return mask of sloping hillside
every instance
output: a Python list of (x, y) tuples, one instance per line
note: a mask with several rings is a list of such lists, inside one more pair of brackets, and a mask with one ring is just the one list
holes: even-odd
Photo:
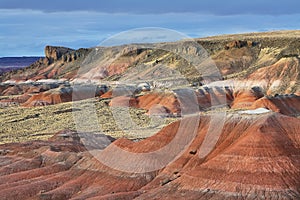
[[(299, 158), (300, 154), (299, 119), (271, 113), (257, 116), (248, 116), (228, 115), (224, 121), (224, 125), (218, 139), (215, 143), (207, 142), (213, 132), (208, 131), (213, 118), (202, 116), (198, 126), (194, 122), (198, 121), (197, 117), (184, 119), (167, 126), (155, 135), (139, 142), (134, 142), (124, 139), (115, 140), (112, 138), (108, 138), (109, 143), (113, 141), (108, 147), (102, 146), (87, 146), (85, 135), (70, 131), (63, 131), (58, 133), (48, 141), (34, 141), (25, 143), (0, 145), (1, 164), (0, 169), (0, 177), (1, 199), (124, 199), (256, 199), (299, 199), (300, 195), (300, 165)], [(98, 134), (94, 139), (94, 145), (103, 140), (103, 136)], [(134, 155), (151, 153), (152, 151), (156, 156), (139, 157)], [(100, 163), (91, 153), (95, 156), (97, 152), (102, 159)], [(155, 151), (162, 151), (168, 149), (167, 154), (160, 154)], [(165, 160), (167, 165), (156, 169)], [(118, 152), (116, 146), (125, 150)], [(112, 160), (115, 165), (107, 166)], [(180, 143), (173, 143), (173, 140), (180, 140)], [(127, 158), (123, 157), (124, 152), (127, 152)], [(141, 172), (133, 173), (129, 169)], [(173, 147), (162, 148), (169, 145)], [(177, 137), (176, 134), (184, 137)], [(86, 151), (87, 147), (91, 152)]]
[(281, 32), (257, 33), (234, 35), (219, 36), (200, 39), (196, 39), (192, 41), (181, 41), (170, 43), (144, 44), (135, 44), (110, 47), (98, 47), (87, 49), (74, 50), (61, 47), (51, 47), (47, 46), (45, 49), (45, 59), (39, 61), (24, 69), (8, 73), (2, 77), (2, 81), (9, 80), (34, 80), (52, 78), (57, 79), (61, 78), (70, 79), (109, 80), (138, 81), (157, 81), (168, 86), (174, 84), (185, 85), (189, 83), (200, 84), (205, 84), (211, 80), (236, 79), (258, 81), (265, 87), (267, 92), (271, 94), (280, 93), (294, 93), (299, 91), (299, 77), (300, 31), (283, 31)]
[(13, 71), (1, 76), (0, 93), (0, 199), (136, 199), (237, 199), (300, 199), (300, 86), (299, 81), (300, 61), (300, 31), (280, 31), (274, 32), (218, 36), (192, 40), (150, 44), (132, 44), (108, 47), (98, 47), (76, 50), (64, 47), (45, 47), (45, 57), (26, 68)]

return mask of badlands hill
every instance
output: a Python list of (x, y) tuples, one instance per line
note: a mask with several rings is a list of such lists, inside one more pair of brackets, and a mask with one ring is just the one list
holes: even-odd
[[(0, 157), (1, 161), (0, 172), (0, 199), (192, 199), (300, 199), (300, 164), (299, 160), (300, 154), (299, 119), (277, 114), (271, 113), (258, 116), (233, 114), (226, 117), (217, 141), (212, 142), (215, 132), (209, 131), (211, 122), (215, 118), (206, 116), (187, 118), (169, 125), (153, 136), (139, 142), (133, 142), (126, 139), (110, 140), (114, 143), (107, 147), (89, 147), (89, 152), (83, 144), (84, 137), (73, 131), (61, 131), (47, 141), (35, 141), (0, 145)], [(176, 141), (165, 154), (157, 154), (152, 160), (147, 157), (122, 157), (123, 153), (117, 152), (116, 147), (122, 148), (131, 154), (139, 154), (153, 152), (172, 142)], [(163, 159), (171, 161), (164, 168), (147, 171), (150, 163), (161, 163)], [(98, 150), (102, 161), (106, 159), (105, 165), (93, 156)], [(115, 165), (109, 165), (112, 160)]]
[(277, 32), (259, 33), (221, 36), (169, 43), (145, 44), (134, 44), (110, 47), (99, 47), (75, 50), (63, 47), (55, 47), (47, 46), (45, 49), (45, 58), (38, 61), (25, 69), (18, 70), (8, 73), (1, 77), (2, 82), (9, 80), (21, 81), (47, 79), (65, 79), (69, 80), (80, 79), (111, 81), (148, 81), (152, 82), (156, 80), (161, 84), (168, 85), (166, 82), (176, 83), (183, 85), (188, 83), (193, 84), (205, 84), (214, 80), (230, 80), (234, 79), (256, 81), (266, 90), (268, 94), (285, 93), (299, 93), (299, 79), (300, 31), (283, 31)]
[[(44, 58), (23, 69), (10, 72), (1, 76), (0, 93), (0, 118), (1, 122), (0, 137), (0, 199), (183, 199), (300, 199), (300, 87), (299, 80), (300, 62), (300, 31), (280, 31), (274, 32), (219, 36), (192, 40), (151, 44), (135, 44), (74, 50), (69, 48), (46, 46)], [(148, 128), (155, 132), (148, 133)]]
[[(299, 73), (300, 65), (299, 60), (300, 38), (300, 31), (281, 31), (277, 32), (259, 33), (219, 36), (199, 39), (165, 43), (147, 44), (133, 44), (109, 47), (99, 47), (75, 50), (63, 47), (45, 47), (45, 57), (25, 68), (7, 73), (1, 76), (0, 93), (3, 96), (19, 95), (0, 100), (1, 105), (20, 104), (26, 106), (51, 105), (72, 100), (73, 88), (74, 84), (81, 84), (96, 85), (97, 89), (95, 89), (97, 94), (104, 93), (109, 89), (121, 84), (129, 85), (135, 87), (141, 84), (147, 84), (147, 89), (151, 88), (174, 91), (180, 88), (194, 86), (198, 91), (197, 95), (200, 103), (200, 107), (205, 109), (213, 104), (220, 105), (225, 104), (232, 108), (250, 108), (253, 102), (264, 96), (271, 98), (279, 97), (284, 94), (296, 99), (300, 92)], [(279, 111), (275, 106), (268, 107), (274, 111)], [(134, 97), (143, 101), (147, 97)], [(216, 101), (211, 100), (211, 96), (216, 96)], [(145, 104), (141, 101), (139, 105)]]

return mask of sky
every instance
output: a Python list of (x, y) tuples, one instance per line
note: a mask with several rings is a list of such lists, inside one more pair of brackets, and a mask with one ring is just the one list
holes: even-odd
[(65, 46), (76, 49), (83, 47), (88, 47), (97, 46), (107, 39), (121, 32), (138, 28), (151, 27), (155, 27), (173, 30), (193, 38), (224, 34), (270, 31), (277, 30), (289, 30), (300, 29), (300, 0), (284, 0), (279, 1), (275, 0), (228, 0), (224, 1), (216, 0), (153, 0), (149, 1), (137, 0), (42, 0), (0, 0), (0, 57), (11, 56), (43, 56), (45, 45)]

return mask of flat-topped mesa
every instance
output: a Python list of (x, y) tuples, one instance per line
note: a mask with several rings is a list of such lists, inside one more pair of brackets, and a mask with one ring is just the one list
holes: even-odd
[(75, 52), (75, 50), (70, 48), (62, 47), (46, 46), (45, 49), (45, 55), (47, 60), (48, 58), (49, 64), (53, 63), (53, 62), (58, 60), (64, 55), (68, 53)]

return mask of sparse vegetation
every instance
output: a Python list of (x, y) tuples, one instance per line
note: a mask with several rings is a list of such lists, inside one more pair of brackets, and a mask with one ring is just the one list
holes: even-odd
[[(10, 72), (2, 76), (0, 80), (13, 80), (53, 78), (73, 78), (77, 75), (89, 73), (94, 76), (97, 72), (104, 77), (106, 81), (148, 82), (156, 87), (164, 90), (181, 88), (183, 86), (196, 86), (207, 84), (204, 78), (206, 70), (211, 75), (219, 74), (215, 80), (227, 79), (235, 79), (249, 81), (255, 80), (266, 82), (266, 86), (262, 86), (266, 94), (290, 94), (299, 92), (299, 31), (278, 31), (280, 32), (256, 33), (218, 36), (199, 39), (195, 39), (208, 53), (208, 57), (212, 58), (214, 62), (202, 62), (197, 66), (173, 52), (160, 48), (173, 49), (179, 52), (183, 52), (192, 57), (202, 57), (206, 59), (206, 55), (201, 48), (195, 48), (189, 42), (183, 43), (166, 43), (158, 44), (153, 48), (136, 45), (127, 45), (105, 48), (99, 47), (95, 48), (74, 50), (65, 55), (57, 56), (60, 48), (53, 48), (54, 55), (46, 55), (47, 59), (42, 59), (27, 68)], [(15, 142), (36, 139), (46, 139), (56, 132), (65, 129), (77, 129), (73, 116), (82, 113), (88, 107), (84, 107), (92, 100), (85, 100), (80, 102), (80, 108), (73, 109), (73, 103), (65, 103), (43, 107), (27, 108), (13, 106), (5, 108), (0, 108), (0, 143)], [(99, 124), (101, 131), (114, 137), (125, 136), (131, 138), (148, 136), (174, 119), (161, 120), (147, 116), (145, 110), (130, 108), (128, 119), (115, 121), (111, 108), (105, 100), (95, 100), (91, 102), (97, 106), (90, 112), (96, 112), (99, 120), (92, 124), (87, 124), (83, 129), (90, 132), (99, 132)], [(13, 87), (5, 93), (0, 98), (4, 103), (11, 98), (10, 94), (21, 94), (26, 93), (24, 88), (20, 89)], [(84, 120), (91, 121), (91, 115), (86, 114)], [(48, 58), (57, 61), (50, 66)], [(274, 82), (278, 82), (280, 86), (271, 87)], [(122, 108), (115, 112), (128, 112)], [(101, 66), (107, 66), (106, 70), (102, 70)], [(46, 67), (50, 70), (40, 70)], [(9, 87), (3, 87), (3, 92)], [(214, 71), (217, 66), (219, 71)], [(120, 56), (118, 52), (124, 52)], [(228, 45), (237, 43), (238, 45)]]
[[(57, 132), (66, 129), (76, 130), (76, 124), (74, 120), (74, 115), (81, 115), (82, 109), (89, 106), (91, 103), (95, 104), (95, 111), (98, 117), (98, 124), (95, 122), (88, 123), (88, 127), (86, 127), (86, 131), (91, 132), (102, 132), (113, 137), (142, 138), (153, 134), (163, 126), (177, 119), (172, 119), (172, 118), (164, 120), (160, 118), (151, 118), (145, 114), (147, 110), (132, 108), (130, 108), (128, 113), (132, 123), (136, 124), (135, 129), (128, 127), (130, 124), (127, 118), (123, 120), (124, 124), (117, 123), (112, 108), (108, 106), (105, 100), (91, 99), (80, 101), (80, 108), (79, 108), (71, 102), (41, 107), (26, 108), (20, 107), (14, 107), (0, 108), (0, 121), (1, 125), (0, 130), (0, 143), (19, 142), (40, 139), (47, 139)], [(126, 112), (126, 108), (116, 108), (115, 112)], [(92, 123), (96, 126), (91, 126)]]

